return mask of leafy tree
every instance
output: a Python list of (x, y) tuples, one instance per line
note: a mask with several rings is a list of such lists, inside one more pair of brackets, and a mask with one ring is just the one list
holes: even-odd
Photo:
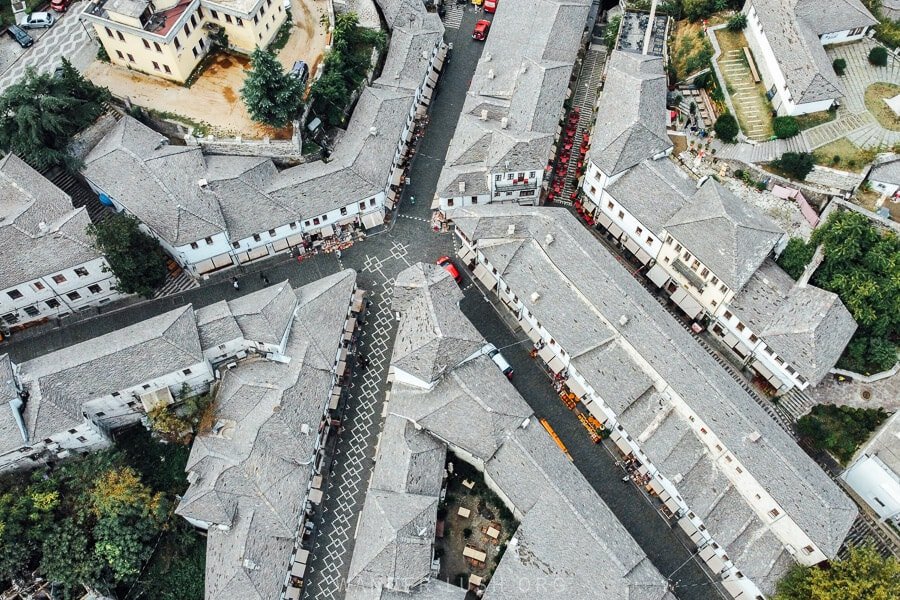
[(43, 544), (40, 570), (43, 576), (52, 582), (63, 598), (78, 598), (84, 590), (84, 586), (95, 587), (100, 575), (98, 563), (93, 560), (90, 551), (91, 542), (84, 528), (72, 518), (66, 518), (54, 528)]
[(827, 567), (795, 565), (778, 584), (774, 600), (888, 600), (900, 598), (900, 562), (894, 557), (884, 558), (872, 547), (866, 546), (861, 548), (851, 547), (847, 559), (831, 561)]
[(103, 105), (110, 97), (109, 90), (95, 86), (84, 78), (67, 60), (63, 59), (62, 71), (58, 77), (51, 74), (39, 74), (30, 67), (20, 80), (6, 89), (0, 97), (0, 147), (5, 151), (15, 153), (37, 170), (43, 170), (56, 166), (63, 166), (74, 171), (80, 166), (77, 160), (66, 151), (74, 135), (95, 121), (103, 111)]
[(888, 58), (887, 50), (882, 46), (875, 46), (870, 52), (868, 56), (869, 63), (875, 66), (886, 66)]
[(778, 264), (795, 280), (799, 278), (815, 253), (816, 246), (813, 244), (808, 244), (801, 238), (791, 238), (778, 260)]
[(796, 136), (800, 131), (799, 124), (796, 118), (791, 116), (779, 116), (774, 119), (773, 128), (776, 137), (784, 139)]
[(617, 14), (610, 19), (604, 33), (604, 41), (608, 51), (611, 52), (615, 46), (616, 40), (620, 29), (622, 16)]
[(94, 238), (94, 244), (105, 256), (110, 268), (117, 278), (116, 289), (125, 293), (134, 293), (150, 298), (154, 291), (165, 282), (167, 276), (166, 257), (157, 240), (142, 231), (136, 218), (121, 213), (110, 216), (99, 224), (88, 225), (88, 233)]
[(870, 435), (889, 416), (882, 409), (862, 409), (845, 406), (823, 405), (816, 405), (809, 414), (803, 416), (797, 422), (797, 431), (800, 436), (810, 441), (814, 447), (832, 453), (843, 463), (849, 461), (860, 444), (866, 441)]
[(729, 113), (724, 113), (718, 117), (714, 126), (715, 131), (720, 140), (727, 142), (733, 142), (739, 133), (739, 129), (737, 121), (734, 116)]
[(833, 61), (832, 66), (837, 75), (841, 76), (844, 75), (845, 70), (847, 65), (846, 60), (842, 58), (838, 58)]
[(270, 51), (257, 46), (251, 55), (251, 68), (247, 73), (247, 77), (241, 91), (241, 95), (251, 117), (255, 121), (277, 128), (284, 127), (296, 116), (302, 104), (305, 87), (301, 80), (286, 73), (274, 54)]
[(772, 165), (790, 177), (802, 181), (812, 170), (814, 165), (813, 160), (813, 155), (805, 152), (786, 152), (778, 159), (772, 161)]
[(729, 19), (727, 26), (728, 30), (736, 33), (741, 31), (746, 28), (747, 24), (747, 18), (746, 14), (741, 13), (737, 13)]

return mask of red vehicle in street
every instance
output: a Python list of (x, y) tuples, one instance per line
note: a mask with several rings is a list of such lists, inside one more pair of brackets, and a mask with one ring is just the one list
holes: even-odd
[(62, 13), (66, 11), (70, 4), (71, 4), (72, 0), (51, 0), (50, 7), (52, 10), (58, 13)]
[(486, 13), (490, 13), (492, 14), (496, 12), (496, 8), (499, 0), (484, 0), (483, 8)]
[(443, 267), (454, 279), (458, 284), (462, 284), (462, 279), (461, 275), (456, 267), (452, 261), (448, 256), (444, 256), (439, 258), (436, 262), (437, 265)]
[(473, 33), (472, 38), (478, 41), (482, 41), (486, 39), (489, 29), (491, 25), (491, 22), (487, 20), (479, 20), (476, 24)]

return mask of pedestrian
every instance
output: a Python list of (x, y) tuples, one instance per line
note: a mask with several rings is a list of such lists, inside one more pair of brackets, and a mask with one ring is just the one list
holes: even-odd
[(237, 277), (233, 277), (232, 280), (233, 287), (235, 290), (239, 290), (240, 288), (240, 286)]
[(629, 476), (624, 476), (622, 479), (623, 482), (628, 482), (630, 478)]
[(342, 256), (342, 253), (339, 247), (335, 250), (336, 257), (340, 260)]
[(260, 275), (260, 277), (264, 284), (266, 286), (270, 285), (270, 282), (268, 278), (265, 274), (261, 272)]
[(412, 195), (410, 197), (410, 203), (413, 205), (415, 205), (415, 197), (416, 196)]

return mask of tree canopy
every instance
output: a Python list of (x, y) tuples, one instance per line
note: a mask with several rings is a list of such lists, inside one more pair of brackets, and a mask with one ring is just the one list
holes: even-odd
[(811, 442), (814, 447), (831, 453), (843, 463), (847, 463), (852, 457), (859, 445), (866, 441), (888, 415), (880, 409), (867, 409), (830, 405), (815, 405), (810, 413), (800, 418), (797, 423), (797, 431), (800, 436)]
[(257, 46), (251, 55), (251, 68), (248, 72), (241, 94), (243, 100), (251, 117), (255, 121), (277, 128), (284, 127), (296, 117), (302, 105), (305, 88), (304, 82), (285, 71), (273, 52)]
[(734, 116), (729, 113), (724, 113), (718, 117), (714, 126), (714, 129), (720, 140), (727, 142), (733, 142), (739, 133), (739, 127), (737, 121)]
[(0, 97), (0, 147), (5, 151), (15, 153), (38, 171), (61, 165), (74, 171), (80, 166), (77, 160), (66, 152), (72, 137), (97, 119), (103, 111), (103, 103), (110, 99), (108, 89), (97, 87), (87, 80), (64, 58), (60, 74), (39, 74), (30, 67), (20, 80), (7, 88)]
[(814, 167), (814, 159), (812, 154), (805, 152), (785, 152), (780, 158), (775, 160), (770, 164), (790, 177), (800, 181), (804, 180)]
[(900, 562), (895, 558), (883, 558), (871, 547), (851, 548), (847, 559), (831, 561), (827, 566), (820, 567), (794, 566), (778, 584), (774, 600), (892, 600), (900, 597)]
[(125, 293), (134, 293), (149, 298), (157, 288), (165, 282), (167, 275), (166, 258), (157, 240), (142, 231), (136, 218), (117, 212), (98, 224), (93, 224), (88, 227), (88, 232), (94, 239), (95, 246), (105, 256), (110, 268), (117, 278), (116, 289)]

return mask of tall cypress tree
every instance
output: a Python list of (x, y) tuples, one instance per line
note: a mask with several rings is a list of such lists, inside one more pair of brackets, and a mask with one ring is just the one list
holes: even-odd
[(241, 95), (251, 117), (255, 121), (277, 128), (283, 127), (296, 116), (302, 103), (304, 88), (303, 82), (285, 72), (273, 53), (257, 46), (251, 56), (251, 68), (247, 73), (247, 78), (241, 91)]

